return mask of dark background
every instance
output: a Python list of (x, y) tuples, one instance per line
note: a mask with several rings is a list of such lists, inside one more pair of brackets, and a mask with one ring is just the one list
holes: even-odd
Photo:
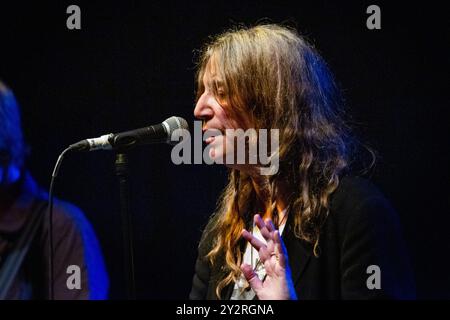
[[(31, 172), (42, 186), (48, 186), (53, 166), (59, 153), (68, 145), (81, 139), (158, 123), (172, 115), (182, 116), (192, 124), (194, 100), (194, 50), (200, 48), (208, 36), (220, 32), (236, 23), (254, 24), (264, 17), (275, 23), (288, 22), (311, 40), (329, 63), (344, 92), (356, 132), (378, 151), (380, 157), (372, 179), (384, 192), (400, 215), (415, 271), (419, 298), (450, 298), (450, 236), (448, 130), (448, 68), (449, 20), (440, 2), (427, 2), (417, 6), (408, 1), (392, 4), (377, 2), (297, 1), (291, 2), (204, 2), (102, 1), (2, 2), (0, 10), (0, 76), (14, 91), (21, 105), (24, 131), (33, 152), (28, 161)], [(186, 298), (190, 289), (197, 244), (203, 227), (226, 180), (225, 167), (202, 165), (173, 165), (170, 158), (171, 146), (154, 145), (134, 150), (130, 155), (132, 177), (137, 289), (139, 298), (164, 299)], [(72, 202), (82, 208), (92, 223), (100, 240), (111, 281), (110, 297), (117, 300), (125, 297), (121, 250), (121, 235), (118, 200), (118, 185), (114, 175), (114, 153), (99, 152), (87, 154), (73, 154), (64, 161), (56, 191), (59, 197)], [(81, 7), (82, 30), (71, 31), (66, 28), (66, 7), (74, 3)], [(371, 3), (381, 6), (382, 30), (366, 29), (366, 9)]]

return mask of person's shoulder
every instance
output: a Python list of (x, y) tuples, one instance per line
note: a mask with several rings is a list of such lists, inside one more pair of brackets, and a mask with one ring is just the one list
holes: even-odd
[(74, 204), (68, 201), (56, 198), (55, 197), (53, 207), (53, 220), (54, 228), (63, 232), (74, 232), (78, 234), (85, 233), (91, 228), (91, 226), (84, 213), (83, 210)]
[(82, 224), (86, 222), (85, 214), (79, 207), (72, 203), (64, 200), (59, 199), (55, 199), (54, 204), (54, 214), (67, 223), (71, 223)]
[(374, 199), (381, 201), (387, 201), (384, 195), (381, 191), (372, 181), (367, 178), (359, 176), (353, 175), (347, 175), (341, 178), (337, 188), (332, 195), (331, 200), (333, 206), (352, 205), (356, 206), (361, 204), (369, 200)]
[(375, 184), (367, 178), (354, 175), (347, 175), (342, 178), (337, 188), (331, 197), (330, 212), (336, 218), (345, 223), (349, 220), (362, 219), (372, 221), (380, 219), (384, 219), (388, 216), (392, 217), (396, 215), (396, 214), (390, 202)]
[[(414, 282), (399, 216), (389, 201), (378, 187), (367, 178), (348, 176), (342, 179), (339, 187), (334, 195), (333, 204), (334, 210), (330, 210), (329, 220), (327, 231), (334, 232), (332, 237), (324, 239), (337, 240), (342, 273), (342, 294), (345, 299), (352, 299), (364, 297), (370, 299), (374, 298), (391, 299), (409, 299), (414, 298)], [(366, 279), (360, 277), (369, 272), (367, 267), (376, 265), (382, 271), (380, 282), (384, 284), (381, 290), (367, 290), (366, 286), (360, 286), (366, 283)]]
[(379, 197), (384, 197), (382, 193), (378, 187), (368, 178), (362, 176), (354, 175), (344, 175), (341, 179), (338, 189), (336, 191), (337, 195), (340, 191), (342, 193), (344, 192), (353, 196), (357, 196), (358, 198)]
[[(53, 218), (54, 224), (57, 227), (76, 225), (81, 226), (87, 224), (87, 221), (83, 212), (79, 207), (72, 203), (58, 198), (54, 197), (53, 208)], [(49, 195), (48, 191), (36, 182), (30, 173), (26, 172), (23, 179), (23, 192), (27, 194), (32, 201), (37, 201), (47, 205), (48, 209), (49, 201)]]

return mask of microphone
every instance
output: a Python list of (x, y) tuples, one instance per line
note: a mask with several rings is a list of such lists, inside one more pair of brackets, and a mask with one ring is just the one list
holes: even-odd
[(69, 149), (75, 151), (89, 151), (104, 150), (127, 149), (140, 145), (159, 143), (177, 144), (177, 141), (171, 141), (172, 133), (177, 129), (184, 129), (188, 130), (188, 124), (186, 120), (180, 117), (172, 116), (159, 124), (137, 129), (115, 134), (112, 133), (100, 136), (100, 137), (82, 140), (69, 146)]

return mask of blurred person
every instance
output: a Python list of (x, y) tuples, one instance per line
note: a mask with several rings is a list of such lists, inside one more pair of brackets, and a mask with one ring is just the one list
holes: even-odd
[[(49, 253), (48, 212), (48, 193), (38, 186), (27, 169), (25, 163), (27, 152), (27, 147), (24, 141), (20, 120), (19, 107), (13, 93), (4, 83), (0, 82), (0, 276), (3, 275), (8, 285), (0, 289), (5, 291), (3, 299), (49, 299)], [(53, 298), (58, 299), (107, 299), (108, 280), (100, 248), (92, 228), (81, 210), (72, 204), (56, 199), (54, 203), (53, 220), (54, 262), (54, 273)], [(80, 285), (77, 289), (76, 280), (68, 279), (75, 272), (68, 266), (78, 266), (80, 271)], [(8, 261), (24, 252), (24, 259), (6, 267)], [(37, 228), (32, 237), (27, 238), (26, 234), (33, 225)], [(17, 244), (21, 241), (30, 245), (28, 250)]]

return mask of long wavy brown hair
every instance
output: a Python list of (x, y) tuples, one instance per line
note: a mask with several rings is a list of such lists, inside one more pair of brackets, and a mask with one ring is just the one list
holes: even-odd
[(277, 224), (276, 203), (277, 191), (281, 181), (288, 186), (289, 215), (293, 215), (295, 236), (309, 243), (316, 257), (320, 254), (319, 240), (321, 229), (329, 212), (330, 196), (338, 186), (341, 173), (349, 166), (354, 140), (344, 120), (342, 108), (343, 100), (328, 67), (315, 48), (293, 29), (278, 25), (266, 24), (249, 28), (241, 27), (235, 28), (215, 37), (201, 50), (197, 74), (197, 97), (204, 91), (202, 79), (210, 63), (214, 63), (214, 68), (224, 83), (229, 113), (236, 119), (249, 119), (254, 128), (279, 129), (279, 157), (280, 165), (278, 173), (272, 176), (262, 177), (268, 196), (262, 203), (258, 198), (251, 177), (240, 171), (230, 169), (229, 181), (220, 198), (217, 208), (208, 225), (206, 232), (214, 234), (214, 243), (207, 256), (211, 264), (216, 263), (219, 256), (224, 257), (226, 276), (218, 282), (216, 293), (219, 298), (222, 289), (241, 275), (242, 251), (240, 244), (242, 229), (251, 226), (253, 215), (264, 210), (268, 206), (272, 217)]

